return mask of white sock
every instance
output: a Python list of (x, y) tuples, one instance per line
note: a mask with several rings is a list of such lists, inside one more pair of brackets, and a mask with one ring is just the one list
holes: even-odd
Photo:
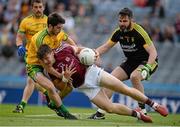
[(152, 107), (155, 111), (156, 109), (159, 104), (155, 102), (154, 103)]
[(144, 114), (147, 113), (146, 109), (142, 109), (142, 111)]
[(137, 115), (137, 118), (141, 119), (141, 117), (140, 113), (136, 111)]
[(105, 114), (107, 112), (101, 109), (99, 107), (97, 111), (102, 114)]

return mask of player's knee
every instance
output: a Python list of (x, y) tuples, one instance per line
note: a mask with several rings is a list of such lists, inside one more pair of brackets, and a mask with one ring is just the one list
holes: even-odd
[(54, 93), (55, 91), (55, 87), (54, 87), (50, 85), (46, 87), (46, 90), (50, 93)]
[(109, 113), (113, 113), (113, 110), (111, 109), (106, 109), (106, 112)]
[(140, 80), (138, 76), (139, 75), (132, 74), (130, 77), (131, 82), (136, 82)]
[(35, 84), (33, 80), (32, 79), (28, 77), (27, 80), (27, 85), (34, 85)]

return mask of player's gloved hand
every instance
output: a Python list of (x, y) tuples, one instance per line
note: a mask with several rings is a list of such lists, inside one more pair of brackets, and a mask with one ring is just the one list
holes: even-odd
[(19, 45), (18, 48), (18, 55), (21, 56), (25, 56), (26, 50), (24, 46), (23, 45)]
[(142, 74), (143, 79), (148, 80), (150, 79), (150, 74), (152, 70), (152, 65), (148, 64), (145, 64), (144, 67), (142, 67), (140, 71), (141, 71), (141, 76)]

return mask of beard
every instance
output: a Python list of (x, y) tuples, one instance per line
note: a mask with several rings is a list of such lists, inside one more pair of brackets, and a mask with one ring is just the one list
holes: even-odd
[(121, 31), (124, 32), (128, 32), (131, 28), (131, 21), (127, 27), (124, 25), (125, 26), (120, 26)]
[(35, 15), (36, 17), (40, 17), (44, 14), (40, 12), (36, 12)]

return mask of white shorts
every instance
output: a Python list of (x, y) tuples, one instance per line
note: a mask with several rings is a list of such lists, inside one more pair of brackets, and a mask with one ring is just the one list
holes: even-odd
[(85, 81), (83, 85), (78, 88), (78, 90), (84, 93), (85, 93), (85, 95), (89, 97), (90, 101), (91, 100), (97, 95), (101, 88), (99, 85), (100, 84), (101, 72), (104, 70), (100, 68), (95, 65), (90, 66), (87, 70), (87, 71), (85, 75)]

